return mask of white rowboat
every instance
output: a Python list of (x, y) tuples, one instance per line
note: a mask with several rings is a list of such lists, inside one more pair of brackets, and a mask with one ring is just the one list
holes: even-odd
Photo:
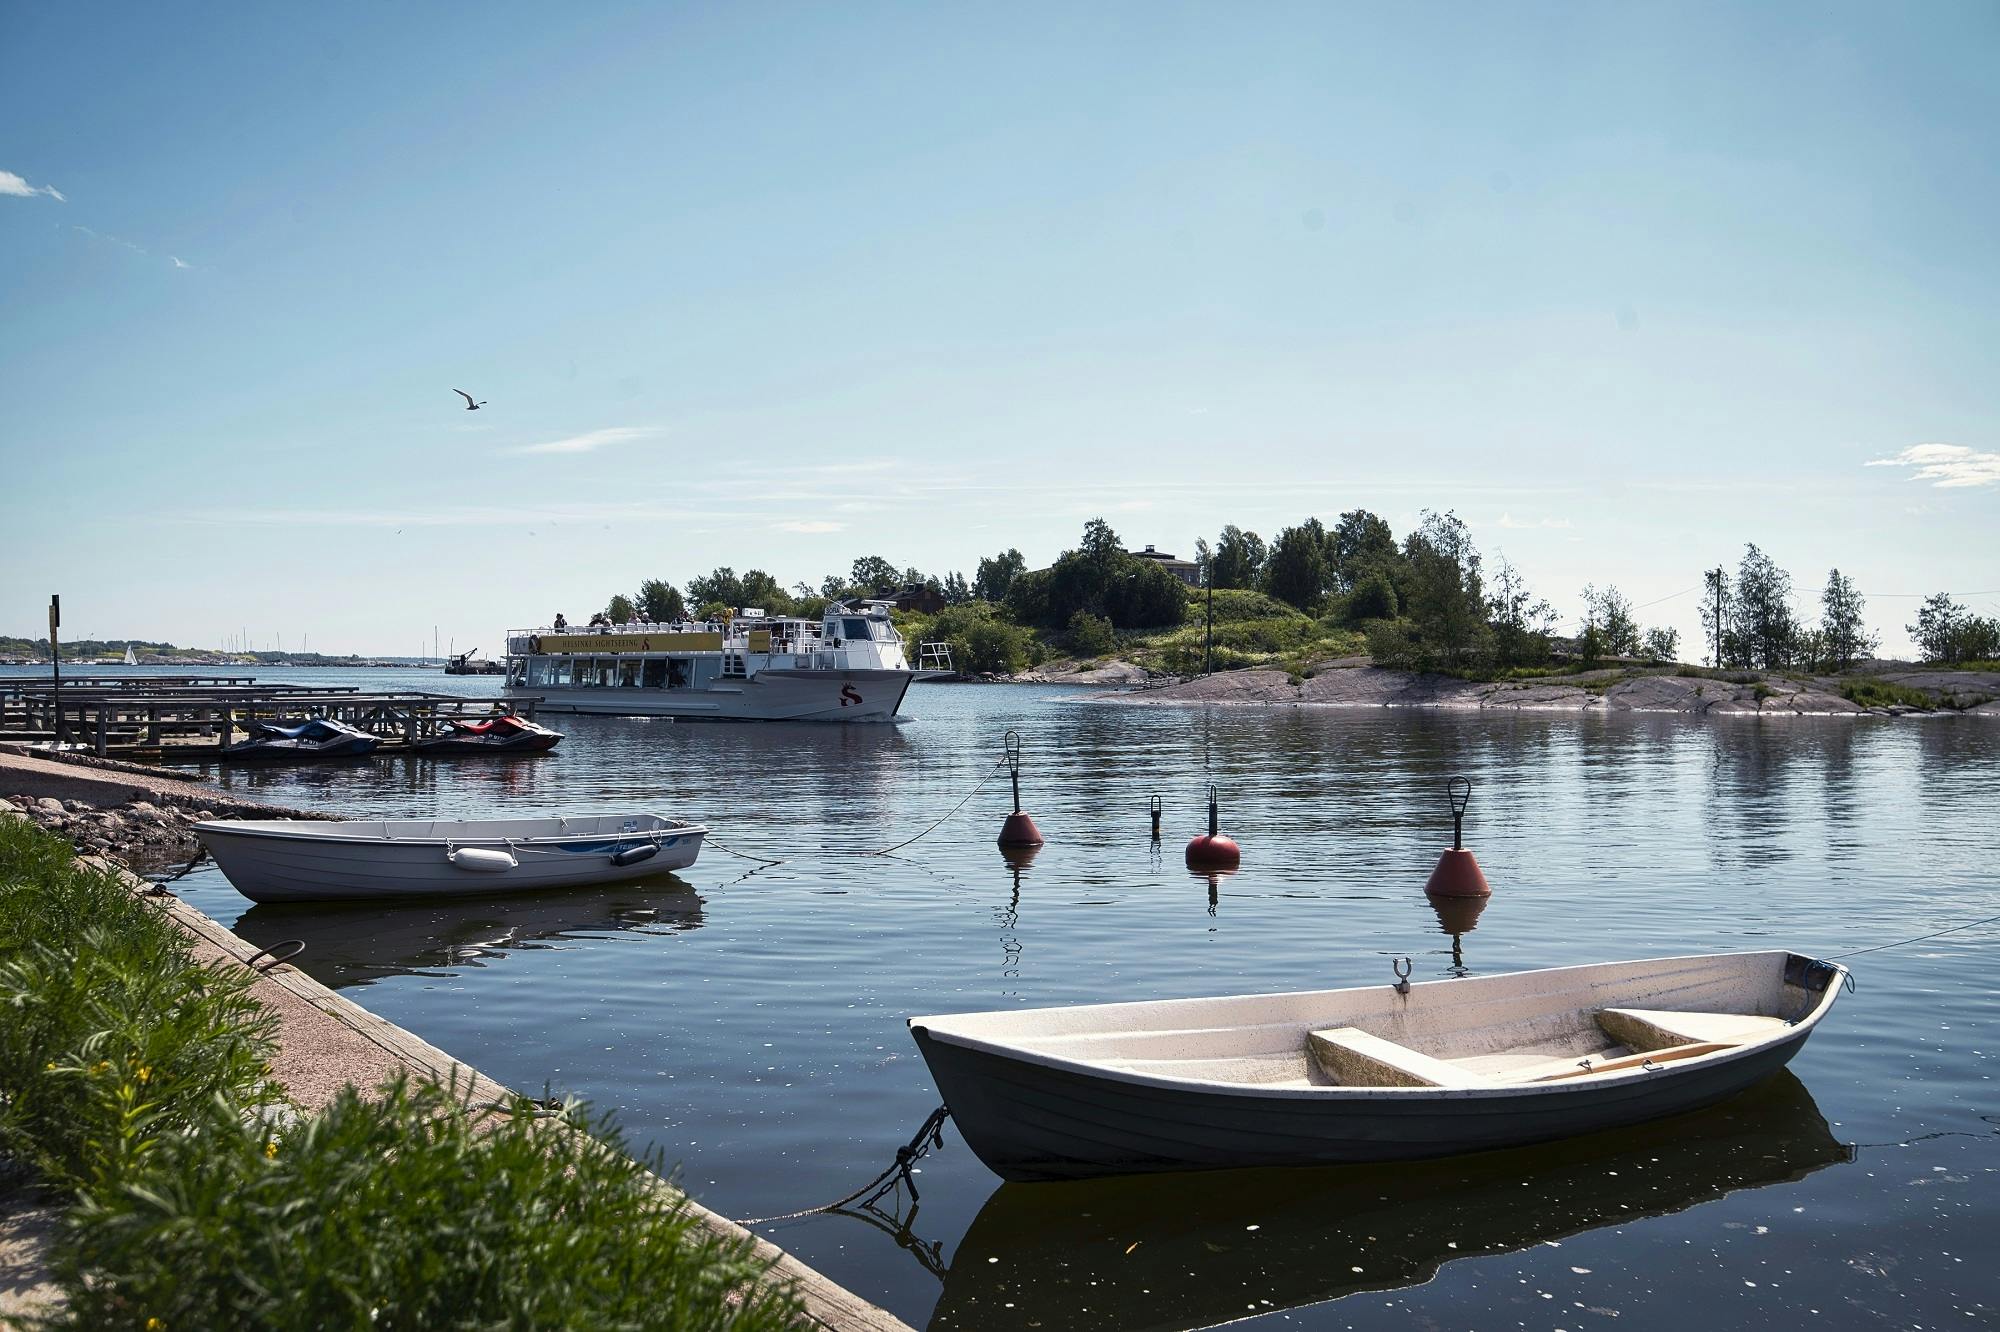
[(1835, 1001), (1846, 968), (1782, 951), (1597, 964), (1398, 986), (917, 1017), (908, 1024), (962, 1136), (987, 1165), (1007, 1179), (1048, 1179), (1167, 1170), (1408, 1160), (1547, 1141), (1657, 1118), (1724, 1100), (1787, 1064)]
[(264, 903), (340, 899), (404, 899), (604, 884), (688, 867), (696, 861), (707, 827), (658, 815), (617, 813), (488, 820), (378, 820), (335, 822), (281, 820), (200, 822), (193, 829), (233, 885), (248, 898)]

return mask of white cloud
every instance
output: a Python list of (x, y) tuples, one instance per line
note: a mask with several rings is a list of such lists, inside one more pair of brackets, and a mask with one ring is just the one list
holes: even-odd
[(602, 429), (551, 441), (515, 447), (506, 451), (514, 454), (535, 455), (561, 455), (587, 453), (606, 446), (631, 442), (656, 436), (661, 432), (653, 427), (618, 427)]
[(839, 532), (847, 529), (845, 524), (828, 521), (793, 521), (780, 522), (774, 525), (774, 530), (804, 534), (823, 534)]
[(1510, 513), (1503, 513), (1495, 525), (1506, 530), (1567, 529), (1572, 526), (1571, 521), (1565, 518), (1545, 518), (1538, 520), (1515, 520)]
[(0, 195), (28, 198), (45, 195), (59, 202), (66, 202), (66, 197), (53, 186), (32, 186), (22, 177), (12, 172), (0, 170)]
[(1981, 453), (1965, 446), (1937, 443), (1928, 443), (1910, 447), (1891, 457), (1869, 461), (1866, 466), (1897, 466), (1915, 469), (1913, 479), (1931, 482), (1936, 488), (1961, 488), (2000, 485), (2000, 453)]

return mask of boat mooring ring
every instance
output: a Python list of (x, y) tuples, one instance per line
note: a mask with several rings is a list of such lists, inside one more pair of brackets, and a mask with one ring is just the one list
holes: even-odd
[[(305, 951), (307, 942), (302, 939), (293, 939), (280, 942), (260, 949), (243, 959), (244, 964), (261, 973), (291, 960)], [(259, 966), (257, 960), (268, 955), (268, 960)]]
[(1407, 996), (1411, 988), (1409, 979), (1413, 969), (1411, 959), (1407, 957), (1392, 960), (1392, 970), (1398, 978), (1394, 988), (1398, 994)]

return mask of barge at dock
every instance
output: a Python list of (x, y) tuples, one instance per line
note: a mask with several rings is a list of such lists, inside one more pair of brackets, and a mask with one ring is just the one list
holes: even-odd
[(893, 602), (867, 600), (831, 603), (820, 620), (769, 616), (752, 609), (723, 620), (560, 627), (511, 631), (507, 640), (507, 696), (536, 696), (544, 712), (705, 720), (761, 720), (859, 722), (893, 720), (912, 680), (950, 667), (940, 645), (923, 645), (924, 670), (912, 667), (889, 613)]

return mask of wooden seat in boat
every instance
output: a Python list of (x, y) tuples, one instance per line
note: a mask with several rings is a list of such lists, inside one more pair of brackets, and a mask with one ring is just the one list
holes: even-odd
[(1738, 1044), (1764, 1036), (1787, 1025), (1781, 1018), (1742, 1014), (1607, 1008), (1597, 1014), (1598, 1025), (1609, 1036), (1635, 1053), (1655, 1051), (1691, 1044)]
[(1313, 1031), (1308, 1034), (1309, 1047), (1322, 1072), (1342, 1085), (1359, 1087), (1378, 1086), (1446, 1088), (1484, 1087), (1493, 1085), (1489, 1079), (1451, 1063), (1349, 1026)]

